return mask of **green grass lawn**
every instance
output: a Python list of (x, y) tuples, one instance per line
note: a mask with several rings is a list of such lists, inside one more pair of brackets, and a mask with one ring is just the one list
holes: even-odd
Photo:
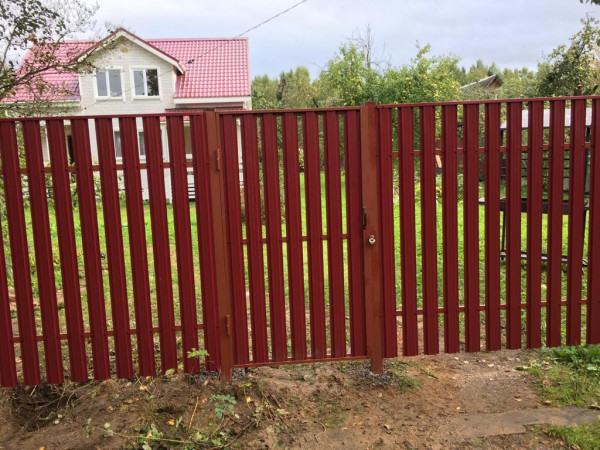
[[(569, 347), (557, 349), (548, 349), (539, 351), (537, 357), (531, 360), (525, 369), (534, 378), (534, 385), (542, 403), (551, 406), (573, 406), (599, 408), (600, 400), (600, 346)], [(587, 449), (595, 449), (600, 448), (600, 420), (593, 424), (568, 427), (547, 425), (535, 426), (533, 430), (563, 440), (570, 448)]]
[[(126, 206), (124, 201), (121, 205), (121, 217), (123, 228), (126, 277), (132, 327), (134, 323), (133, 290), (131, 271), (132, 263), (135, 263), (135, 255), (130, 255), (127, 221)], [(151, 293), (154, 315), (154, 325), (158, 327), (158, 320), (156, 316), (156, 279), (155, 281), (150, 208), (148, 203), (144, 203), (144, 213)], [(400, 228), (399, 195), (395, 190), (393, 207), (394, 213), (394, 237), (396, 284), (396, 298), (397, 310), (401, 307), (400, 246)], [(198, 307), (198, 321), (202, 322), (201, 313), (199, 252), (197, 234), (196, 204), (192, 202), (190, 206), (191, 228), (195, 269), (196, 295)], [(442, 211), (441, 199), (438, 198), (436, 215), (438, 292), (439, 306), (443, 305), (442, 285), (443, 277), (443, 256)], [(167, 203), (166, 207), (170, 237), (175, 316), (176, 324), (179, 320), (176, 260), (173, 215), (172, 205)], [(485, 280), (484, 276), (485, 264), (485, 220), (484, 207), (479, 205), (479, 236), (469, 237), (479, 239), (480, 271), (480, 302), (484, 304)], [(463, 251), (465, 239), (462, 220), (463, 202), (459, 197), (458, 212), (459, 284), (461, 304), (464, 303), (463, 288)], [(87, 318), (87, 307), (85, 299), (85, 276), (83, 265), (79, 211), (75, 208), (75, 231), (78, 253), (80, 277), (84, 308), (84, 313)], [(421, 223), (419, 189), (417, 184), (417, 197), (415, 201), (416, 218), (417, 286), (421, 286)], [(61, 285), (60, 260), (58, 250), (58, 242), (54, 210), (50, 206), (51, 237), (54, 251), (56, 283), (60, 293)], [(37, 295), (37, 281), (35, 275), (35, 262), (30, 210), (26, 208), (26, 223), (32, 271), (32, 281), (35, 295)], [(303, 236), (307, 234), (307, 208), (305, 194), (305, 178), (302, 172), (300, 178), (302, 225)], [(327, 216), (325, 207), (327, 203), (325, 174), (321, 173), (321, 191), (323, 234), (327, 234)], [(343, 223), (342, 233), (347, 233), (346, 218), (346, 177), (342, 171), (341, 188), (342, 194), (341, 207)], [(345, 241), (343, 247), (344, 257), (343, 266), (346, 304), (348, 304), (349, 265), (347, 244)], [(101, 252), (106, 255), (106, 244), (101, 202), (97, 209)], [(308, 276), (309, 272), (306, 241), (303, 245), (304, 288), (306, 302), (308, 306)], [(323, 253), (325, 276), (325, 298), (327, 303), (329, 286), (328, 271), (327, 241), (323, 240)], [(103, 257), (102, 262), (105, 295), (109, 298), (108, 260)], [(286, 297), (288, 286), (287, 279), (288, 273), (287, 248), (284, 242), (283, 247), (283, 263)], [(522, 261), (522, 301), (526, 302), (526, 262)], [(563, 217), (563, 251), (566, 255), (568, 239), (567, 227), (568, 217)], [(526, 249), (527, 223), (527, 216), (522, 214), (522, 248)], [(264, 267), (265, 285), (268, 293), (267, 248), (264, 244)], [(547, 240), (547, 216), (544, 216), (542, 242), (545, 253)], [(505, 264), (501, 264), (502, 289), (501, 295), (504, 299), (505, 273)], [(566, 299), (566, 269), (562, 275), (562, 295)], [(112, 327), (109, 300), (106, 301), (108, 328)], [(282, 234), (286, 234), (285, 219), (285, 208), (282, 201)], [(545, 269), (543, 270), (542, 299), (545, 300), (546, 282)], [(61, 331), (66, 332), (64, 313), (60, 310)], [(585, 299), (587, 270), (583, 270), (583, 296)], [(441, 177), (437, 176), (437, 184), (438, 195), (441, 191)], [(248, 271), (246, 266), (245, 271), (246, 289), (249, 290)], [(10, 251), (5, 237), (5, 244), (8, 262)], [(263, 237), (266, 237), (266, 225), (263, 217)], [(483, 183), (480, 183), (479, 197), (483, 196)], [(421, 289), (418, 289), (418, 302), (421, 307)], [(3, 233), (7, 234), (7, 225), (2, 223)], [(209, 219), (206, 214), (201, 214), (201, 220)], [(283, 196), (283, 176), (280, 181)], [(245, 238), (245, 227), (243, 223), (242, 231)], [(249, 256), (245, 247), (244, 256)], [(41, 335), (41, 326), (38, 322), (39, 331)], [(347, 328), (350, 321), (347, 316)]]

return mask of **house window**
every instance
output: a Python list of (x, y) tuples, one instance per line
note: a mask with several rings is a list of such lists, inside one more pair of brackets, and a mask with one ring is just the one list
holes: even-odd
[[(117, 159), (122, 159), (122, 151), (120, 131), (114, 131), (114, 139), (115, 155)], [(143, 136), (143, 131), (138, 131), (138, 149), (140, 158), (145, 159), (146, 155), (145, 150), (145, 146)]]
[(97, 97), (112, 98), (121, 98), (122, 96), (121, 71), (117, 69), (112, 69), (110, 70), (100, 70), (96, 72)]
[(158, 97), (159, 95), (158, 73), (157, 69), (133, 69), (134, 91), (136, 97)]
[(144, 160), (146, 156), (144, 140), (144, 135), (143, 131), (138, 131), (138, 142), (139, 154), (140, 158), (144, 158)]
[(114, 141), (115, 155), (118, 159), (122, 158), (121, 140), (120, 133), (119, 131), (115, 131), (114, 134)]

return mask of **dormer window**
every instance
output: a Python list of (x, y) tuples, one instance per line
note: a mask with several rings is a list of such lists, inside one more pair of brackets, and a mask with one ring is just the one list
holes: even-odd
[(135, 97), (159, 97), (158, 69), (133, 69), (134, 93)]
[(118, 69), (112, 69), (108, 70), (96, 70), (96, 93), (98, 98), (121, 98), (123, 94), (122, 88), (121, 71)]

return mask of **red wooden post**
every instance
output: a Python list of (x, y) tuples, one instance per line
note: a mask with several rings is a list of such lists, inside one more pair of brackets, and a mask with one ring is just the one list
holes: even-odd
[(61, 267), (62, 280), (70, 364), (70, 380), (74, 382), (83, 382), (88, 380), (83, 319), (82, 314), (81, 295), (74, 229), (73, 206), (70, 185), (70, 175), (67, 160), (67, 147), (63, 120), (48, 120), (47, 125), (52, 174), (54, 202), (57, 224), (57, 230)]
[(226, 186), (226, 200), (228, 233), (231, 270), (230, 274), (232, 287), (233, 314), (232, 318), (235, 348), (235, 364), (243, 364), (250, 361), (248, 343), (248, 334), (245, 277), (245, 266), (242, 239), (242, 226), (239, 175), (239, 167), (236, 119), (231, 115), (222, 115), (221, 120), (221, 130)]
[(99, 380), (108, 379), (110, 375), (109, 353), (107, 336), (106, 315), (99, 241), (97, 210), (92, 166), (88, 119), (76, 119), (71, 122), (75, 160), (75, 170), (80, 211), (81, 229), (86, 279), (86, 287), (91, 336), (94, 371), (94, 379)]
[(243, 142), (242, 151), (244, 182), (246, 232), (248, 243), (247, 249), (248, 257), (248, 272), (250, 296), (253, 362), (268, 362), (268, 356), (266, 314), (266, 298), (265, 289), (262, 222), (259, 168), (259, 153), (257, 139), (257, 132), (256, 115), (245, 115), (242, 119), (242, 134)]
[(324, 125), (325, 143), (324, 147), (325, 165), (325, 176), (327, 207), (328, 261), (329, 281), (331, 352), (332, 357), (346, 356), (344, 289), (342, 231), (341, 196), (341, 172), (339, 126), (339, 117), (337, 112), (329, 111), (324, 115)]
[(506, 215), (507, 219), (506, 238), (506, 276), (507, 280), (506, 293), (506, 302), (507, 306), (506, 317), (506, 345), (508, 349), (516, 349), (521, 348), (521, 181), (522, 143), (522, 104), (518, 102), (508, 103), (507, 121), (506, 180)]
[(445, 325), (444, 342), (444, 352), (449, 353), (455, 353), (460, 351), (459, 310), (458, 240), (457, 185), (457, 105), (442, 106), (442, 152), (443, 156), (442, 175), (442, 200), (443, 264), (443, 284)]
[(176, 340), (175, 335), (171, 263), (166, 205), (165, 180), (160, 122), (160, 117), (144, 117), (143, 122), (145, 153), (146, 151), (152, 235), (159, 329), (160, 343), (161, 370), (163, 374), (167, 370), (177, 368)]
[(383, 373), (383, 338), (382, 319), (383, 309), (382, 304), (383, 290), (380, 266), (382, 261), (381, 222), (379, 195), (380, 189), (378, 180), (379, 176), (378, 168), (381, 156), (378, 146), (378, 132), (377, 107), (375, 102), (367, 102), (361, 108), (360, 118), (361, 124), (361, 156), (362, 178), (362, 202), (366, 215), (366, 221), (363, 225), (365, 305), (367, 348), (367, 355), (371, 360), (371, 372), (376, 373)]
[(479, 174), (479, 104), (466, 104), (464, 108), (464, 143), (463, 148), (464, 186), (463, 190), (464, 202), (464, 289), (465, 315), (465, 348), (467, 352), (476, 352), (480, 350), (480, 307), (479, 270), (479, 225), (478, 202)]
[(170, 158), (173, 209), (176, 244), (178, 282), (179, 293), (180, 317), (182, 332), (182, 348), (185, 373), (196, 373), (200, 370), (198, 358), (188, 358), (188, 353), (194, 349), (198, 349), (198, 341), (196, 295), (194, 277), (194, 261), (192, 251), (191, 226), (188, 187), (188, 176), (183, 117), (168, 116), (167, 121), (168, 145)]
[(381, 273), (383, 285), (383, 300), (384, 357), (392, 357), (397, 355), (396, 297), (395, 280), (394, 222), (393, 217), (393, 186), (392, 147), (392, 127), (391, 110), (386, 108), (378, 110), (379, 157), (380, 213), (381, 233), (379, 237), (382, 257), (381, 266)]
[(297, 116), (293, 113), (286, 113), (283, 118), (283, 153), (286, 206), (285, 210), (286, 216), (286, 227), (289, 285), (289, 297), (291, 344), (292, 355), (293, 359), (301, 360), (306, 359), (307, 352), (306, 343), (306, 328), (304, 294), (303, 249), (301, 239), (302, 232), (300, 190), (299, 148), (298, 143), (298, 127)]
[(501, 138), (500, 133), (500, 104), (486, 104), (485, 109), (485, 241), (485, 290), (486, 324), (486, 347), (487, 351), (501, 350), (501, 335), (500, 292), (501, 287), (500, 268), (500, 155)]
[(303, 137), (305, 161), (305, 181), (307, 213), (309, 280), (309, 296), (311, 335), (311, 358), (316, 359), (324, 358), (326, 353), (325, 307), (324, 292), (323, 257), (321, 196), (319, 135), (318, 120), (316, 113), (310, 111), (304, 116), (303, 125)]
[(40, 127), (39, 121), (24, 121), (23, 126), (23, 133), (27, 165), (28, 181), (36, 263), (39, 296), (44, 342), (44, 350), (47, 382), (51, 384), (60, 383), (64, 381), (58, 318), (56, 288), (54, 276), (54, 267), (50, 234), (50, 226), (43, 160)]
[(40, 383), (39, 362), (39, 357), (37, 344), (30, 270), (25, 223), (22, 189), (15, 122), (0, 122), (0, 153), (4, 178), (5, 197), (15, 292), (24, 381), (26, 385), (36, 385)]
[(567, 345), (581, 345), (581, 309), (582, 287), (583, 240), (584, 220), (585, 162), (586, 100), (572, 100), (571, 106), (569, 190), (568, 225), (567, 299), (567, 326), (566, 341)]
[(136, 323), (137, 345), (139, 372), (140, 376), (153, 376), (155, 372), (154, 347), (152, 324), (152, 311), (150, 299), (150, 293), (144, 211), (142, 202), (141, 179), (138, 142), (138, 136), (135, 118), (120, 118), (119, 123), (123, 160), (129, 238)]
[(281, 209), (279, 183), (277, 130), (275, 116), (271, 114), (264, 114), (261, 119), (264, 197), (266, 222), (268, 270), (269, 286), (269, 297), (271, 317), (271, 328), (272, 360), (277, 361), (282, 361), (286, 359), (287, 352), (286, 343), (285, 308), (281, 232)]
[(588, 234), (588, 293), (587, 316), (587, 327), (586, 340), (587, 344), (600, 344), (600, 99), (594, 99), (592, 103), (591, 153), (590, 164), (590, 191), (589, 210), (590, 220)]
[(208, 352), (206, 366), (208, 370), (219, 370), (221, 364), (219, 342), (219, 326), (218, 305), (216, 281), (216, 267), (215, 246), (213, 226), (215, 211), (212, 204), (211, 187), (212, 172), (216, 171), (217, 166), (214, 151), (209, 152), (208, 145), (208, 135), (206, 114), (190, 116), (190, 129), (194, 170), (194, 177), (196, 208), (197, 236), (200, 260), (204, 339), (205, 347)]
[(550, 104), (549, 186), (548, 201), (548, 245), (547, 284), (547, 327), (546, 346), (555, 347), (561, 345), (561, 296), (562, 262), (563, 197), (564, 155), (564, 138), (565, 100), (553, 100)]
[(17, 377), (15, 360), (14, 339), (12, 329), (12, 324), (6, 270), (3, 231), (0, 222), (0, 387), (15, 387), (17, 384)]
[(541, 287), (542, 279), (541, 275), (542, 241), (542, 201), (543, 133), (543, 102), (529, 102), (529, 109), (528, 153), (527, 196), (528, 200), (527, 209), (528, 219), (527, 242), (527, 348), (541, 348)]
[(213, 209), (211, 217), (214, 236), (215, 268), (215, 286), (219, 286), (218, 298), (218, 310), (217, 314), (219, 327), (218, 332), (220, 368), (220, 380), (225, 381), (230, 381), (234, 362), (234, 341), (231, 318), (232, 314), (232, 289), (230, 281), (230, 264), (226, 233), (227, 227), (225, 184), (220, 146), (220, 130), (218, 113), (207, 110), (206, 115), (207, 161), (210, 167), (210, 203)]
[[(362, 203), (361, 195), (362, 189), (361, 168), (359, 111), (347, 111), (344, 117), (345, 145), (347, 215), (348, 245), (348, 259), (351, 263), (349, 269), (349, 295), (351, 350), (353, 356), (365, 355), (366, 349), (365, 322), (365, 307), (363, 278), (364, 264), (362, 232)], [(396, 319), (394, 310), (392, 319), (394, 323), (394, 333)], [(394, 334), (393, 340), (397, 348), (397, 339)], [(393, 304), (395, 310), (395, 297)]]
[(418, 337), (417, 296), (416, 270), (415, 204), (414, 161), (414, 113), (412, 107), (401, 107), (398, 112), (399, 160), (399, 175), (400, 181), (399, 192), (401, 261), (403, 352), (405, 356), (412, 356), (417, 355), (419, 346)]
[(112, 118), (95, 119), (97, 142), (101, 179), (103, 213), (105, 226), (112, 315), (115, 340), (115, 353), (117, 377), (122, 378), (131, 378), (133, 374), (128, 303), (125, 273), (124, 251), (116, 166)]
[(423, 272), (422, 283), (424, 318), (424, 354), (439, 354), (438, 323), (438, 299), (437, 276), (437, 240), (436, 191), (435, 172), (436, 168), (435, 157), (435, 108), (431, 106), (421, 106), (419, 110), (420, 114), (419, 126), (420, 132), (420, 145), (421, 213), (422, 271)]

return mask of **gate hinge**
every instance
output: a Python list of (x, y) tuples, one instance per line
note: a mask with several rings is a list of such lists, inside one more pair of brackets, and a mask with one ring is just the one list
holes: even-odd
[(222, 149), (218, 148), (216, 150), (216, 165), (217, 171), (221, 171), (222, 165), (222, 163), (221, 158), (222, 158), (221, 154), (221, 150)]
[(229, 338), (231, 335), (231, 317), (230, 315), (226, 315), (225, 317), (225, 321), (226, 333)]
[(367, 209), (363, 207), (362, 210), (362, 224), (363, 230), (366, 230), (367, 226)]

